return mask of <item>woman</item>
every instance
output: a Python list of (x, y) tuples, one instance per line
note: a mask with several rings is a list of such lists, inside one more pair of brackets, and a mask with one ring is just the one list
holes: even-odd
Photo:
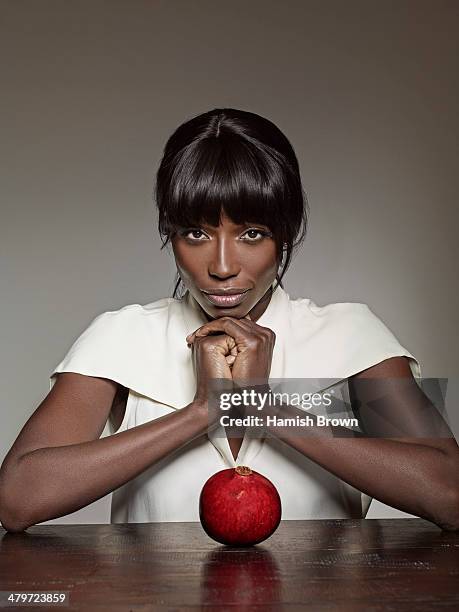
[[(280, 491), (284, 519), (365, 517), (372, 497), (452, 530), (459, 527), (458, 447), (450, 431), (442, 437), (360, 437), (351, 430), (311, 427), (307, 436), (287, 427), (232, 437), (219, 422), (210, 399), (215, 379), (232, 384), (265, 385), (272, 379), (308, 381), (315, 391), (329, 390), (361, 415), (373, 396), (361, 382), (373, 380), (371, 390), (383, 381), (404, 381), (384, 407), (419, 423), (419, 404), (428, 402), (412, 376), (420, 377), (419, 364), (365, 304), (340, 303), (319, 307), (306, 297), (292, 300), (281, 284), (294, 252), (306, 233), (307, 209), (297, 159), (289, 141), (273, 123), (255, 114), (233, 109), (214, 109), (181, 125), (168, 140), (157, 176), (156, 191), (160, 233), (172, 246), (179, 277), (172, 298), (164, 298), (145, 305), (132, 304), (96, 317), (52, 373), (50, 393), (27, 422), (4, 461), (0, 475), (1, 520), (9, 531), (20, 531), (30, 525), (73, 512), (113, 491), (111, 522), (197, 521), (199, 493), (206, 479), (221, 469), (244, 463), (268, 477)], [(371, 410), (364, 419), (369, 435), (374, 435)], [(108, 418), (112, 435), (99, 439)], [(385, 397), (387, 389), (378, 388), (377, 398)], [(187, 291), (177, 298), (180, 282)], [(287, 405), (289, 415), (299, 410)]]

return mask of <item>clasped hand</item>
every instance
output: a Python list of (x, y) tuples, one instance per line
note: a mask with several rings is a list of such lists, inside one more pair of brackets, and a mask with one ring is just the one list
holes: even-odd
[[(268, 382), (276, 336), (271, 329), (259, 325), (250, 319), (250, 314), (241, 319), (225, 316), (208, 322), (189, 335), (186, 339), (193, 352), (193, 358), (197, 379), (197, 388), (194, 400), (207, 405), (210, 395), (212, 379), (224, 379), (229, 382), (225, 387), (225, 391), (238, 391), (255, 388), (259, 392), (262, 388), (269, 390)], [(244, 417), (252, 411), (244, 408)], [(252, 414), (260, 414), (254, 406)]]

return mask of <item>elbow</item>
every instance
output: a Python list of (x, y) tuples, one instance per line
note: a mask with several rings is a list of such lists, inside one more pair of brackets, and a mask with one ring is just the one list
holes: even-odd
[(442, 513), (438, 509), (436, 513), (440, 515), (440, 519), (435, 521), (442, 530), (451, 531), (459, 531), (459, 487), (455, 487), (449, 490), (439, 502), (442, 508)]
[(26, 530), (32, 523), (28, 522), (22, 511), (12, 503), (11, 497), (6, 492), (6, 486), (3, 481), (0, 486), (0, 522), (3, 528), (12, 533), (17, 533)]
[(23, 532), (31, 525), (24, 518), (20, 516), (20, 513), (11, 508), (8, 504), (4, 497), (0, 494), (0, 521), (3, 528), (7, 531), (11, 533)]
[(2, 526), (7, 532), (14, 533), (22, 532), (26, 530), (30, 525), (30, 524), (25, 521), (21, 520), (18, 515), (7, 510), (3, 502), (0, 502), (0, 521)]
[(29, 525), (25, 524), (16, 523), (13, 521), (6, 521), (2, 518), (1, 520), (2, 526), (7, 532), (12, 533), (19, 533), (23, 532), (27, 529)]

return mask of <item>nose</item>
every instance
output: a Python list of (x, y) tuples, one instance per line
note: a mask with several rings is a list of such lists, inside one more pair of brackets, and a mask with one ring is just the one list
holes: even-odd
[(215, 241), (215, 249), (210, 263), (208, 267), (209, 275), (215, 277), (222, 279), (234, 276), (237, 276), (240, 271), (241, 267), (234, 249), (233, 249), (229, 238), (225, 237), (221, 237)]

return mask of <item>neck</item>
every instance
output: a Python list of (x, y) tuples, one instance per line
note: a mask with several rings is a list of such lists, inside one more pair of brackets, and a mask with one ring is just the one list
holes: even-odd
[(260, 318), (267, 308), (271, 300), (273, 291), (271, 285), (264, 295), (257, 303), (248, 314), (249, 314), (252, 321), (256, 322)]

